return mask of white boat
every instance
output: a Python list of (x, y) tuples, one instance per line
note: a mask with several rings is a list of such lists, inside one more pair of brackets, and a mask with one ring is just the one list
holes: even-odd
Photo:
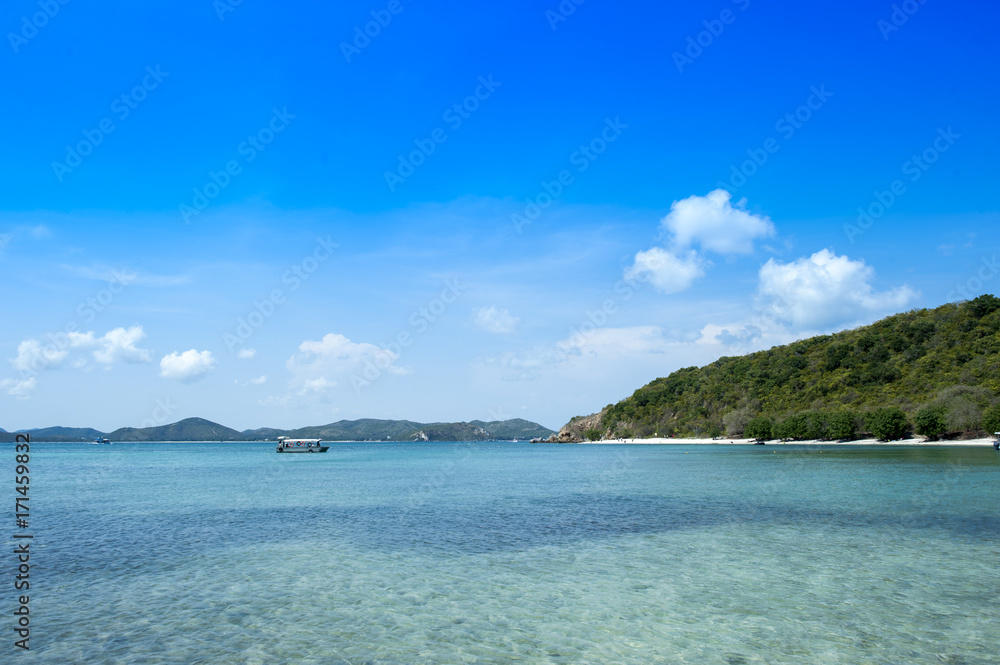
[(281, 453), (322, 453), (327, 451), (330, 447), (321, 444), (321, 439), (307, 439), (283, 437), (279, 437), (276, 452)]

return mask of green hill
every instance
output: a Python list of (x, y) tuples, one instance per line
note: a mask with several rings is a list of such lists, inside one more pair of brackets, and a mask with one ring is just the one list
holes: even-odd
[(222, 441), (243, 440), (243, 435), (235, 430), (201, 418), (188, 418), (172, 424), (145, 428), (120, 428), (106, 436), (114, 442), (121, 441)]
[(725, 357), (702, 368), (689, 367), (653, 381), (623, 401), (606, 407), (600, 414), (599, 425), (587, 431), (589, 437), (699, 436), (742, 435), (753, 418), (759, 419), (751, 430), (771, 418), (774, 438), (852, 438), (871, 430), (872, 413), (880, 408), (895, 407), (903, 411), (911, 430), (922, 409), (938, 415), (938, 433), (955, 435), (996, 427), (1000, 394), (1000, 299), (986, 294), (972, 301), (898, 314), (862, 328), (817, 337), (739, 357)]

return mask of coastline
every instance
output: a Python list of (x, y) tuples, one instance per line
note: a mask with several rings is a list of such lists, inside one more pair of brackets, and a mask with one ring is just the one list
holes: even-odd
[[(989, 437), (975, 439), (944, 441), (929, 441), (922, 438), (913, 438), (887, 442), (872, 438), (849, 441), (834, 441), (812, 440), (783, 442), (779, 440), (768, 440), (765, 445), (770, 446), (801, 445), (846, 446), (879, 445), (886, 446), (987, 446), (992, 447), (994, 439)], [(584, 441), (577, 445), (754, 445), (754, 439), (742, 439), (726, 438), (722, 439), (700, 438), (649, 438), (643, 439)]]

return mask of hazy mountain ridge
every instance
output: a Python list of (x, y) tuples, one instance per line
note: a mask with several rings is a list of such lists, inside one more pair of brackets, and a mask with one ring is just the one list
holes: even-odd
[(19, 430), (15, 432), (8, 432), (0, 428), (0, 440), (7, 441), (13, 441), (17, 433), (26, 433), (30, 435), (32, 439), (43, 440), (64, 441), (91, 440), (99, 436), (107, 436), (107, 435), (93, 428), (82, 428), (57, 426), (55, 427), (39, 428), (26, 430)]
[[(239, 431), (202, 418), (188, 418), (172, 424), (145, 428), (123, 427), (108, 433), (91, 428), (49, 427), (21, 431), (30, 434), (32, 441), (63, 442), (90, 441), (100, 437), (118, 441), (248, 441), (273, 440), (280, 436), (296, 438), (320, 438), (327, 441), (409, 441), (416, 440), (439, 441), (492, 440), (523, 439), (548, 436), (554, 432), (536, 423), (520, 419), (493, 422), (425, 423), (403, 420), (362, 419), (353, 421), (343, 420), (325, 425), (286, 430), (274, 428), (261, 428)], [(0, 431), (0, 440), (13, 441), (17, 432)]]

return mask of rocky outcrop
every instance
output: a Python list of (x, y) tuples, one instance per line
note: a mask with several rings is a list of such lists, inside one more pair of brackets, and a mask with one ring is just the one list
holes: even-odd
[(585, 440), (584, 432), (594, 429), (603, 431), (601, 427), (601, 420), (604, 414), (605, 410), (602, 411), (597, 413), (586, 416), (578, 416), (571, 419), (569, 423), (562, 427), (558, 433), (549, 437), (546, 441), (554, 443), (578, 443)]

